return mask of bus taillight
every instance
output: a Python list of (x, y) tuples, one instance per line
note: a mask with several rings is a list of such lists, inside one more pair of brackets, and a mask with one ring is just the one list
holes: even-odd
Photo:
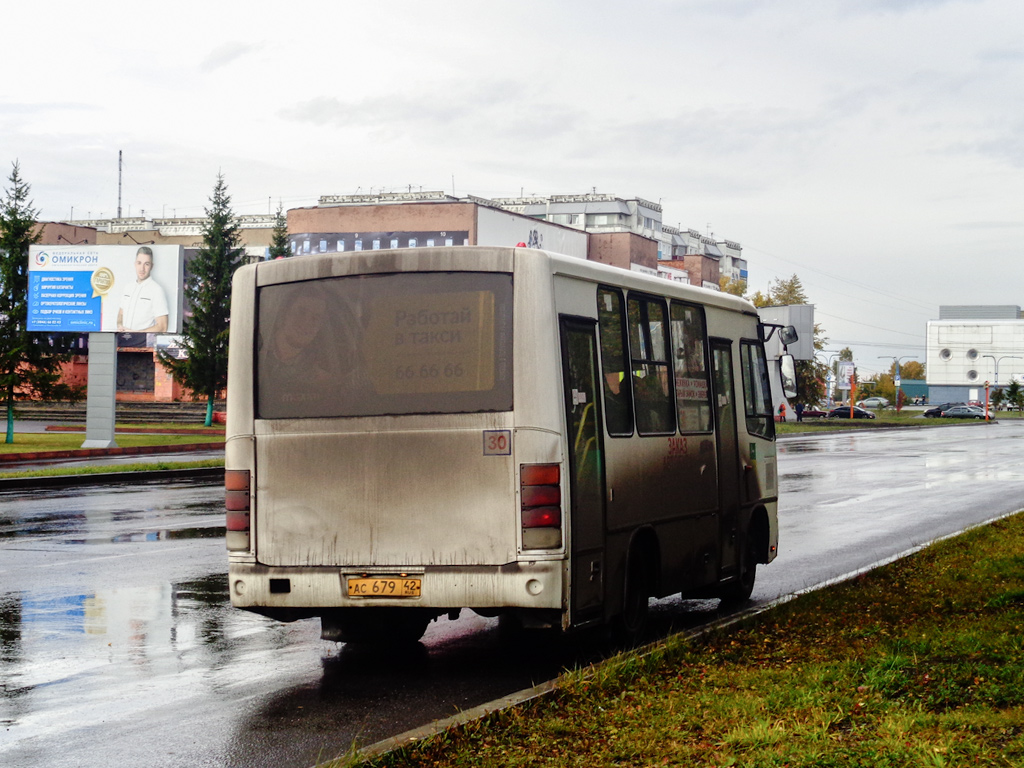
[(228, 550), (248, 550), (250, 546), (250, 470), (225, 470), (226, 544)]
[(523, 549), (552, 549), (562, 547), (561, 519), (560, 464), (534, 464), (521, 466), (521, 485), (520, 489), (522, 534)]

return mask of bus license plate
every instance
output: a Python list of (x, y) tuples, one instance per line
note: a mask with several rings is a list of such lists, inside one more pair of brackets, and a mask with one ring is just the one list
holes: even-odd
[(421, 578), (387, 578), (377, 577), (375, 578), (348, 578), (348, 597), (412, 598), (421, 596)]

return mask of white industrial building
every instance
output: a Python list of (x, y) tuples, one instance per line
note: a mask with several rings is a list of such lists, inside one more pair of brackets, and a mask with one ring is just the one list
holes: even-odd
[(986, 382), (993, 388), (1006, 386), (1013, 378), (1024, 384), (1024, 320), (1019, 306), (1011, 305), (986, 306), (940, 306), (940, 320), (927, 322), (926, 374), (930, 401), (934, 403), (958, 401), (983, 400)]

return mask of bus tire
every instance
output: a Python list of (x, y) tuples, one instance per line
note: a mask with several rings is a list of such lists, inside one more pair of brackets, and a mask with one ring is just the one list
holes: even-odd
[(341, 609), (321, 616), (322, 632), (322, 639), (354, 644), (371, 644), (390, 647), (413, 644), (419, 641), (433, 617), (429, 612), (416, 609), (386, 608), (364, 608), (360, 609)]
[(752, 593), (756, 578), (758, 556), (755, 538), (748, 532), (744, 539), (743, 555), (740, 564), (740, 572), (738, 578), (721, 589), (720, 594), (721, 601), (724, 606), (735, 607), (748, 601)]
[(615, 619), (612, 626), (613, 638), (617, 643), (630, 647), (638, 645), (642, 640), (646, 631), (649, 613), (649, 599), (652, 589), (652, 579), (649, 566), (649, 560), (638, 550), (634, 549), (629, 556), (623, 590), (623, 602), (622, 611)]

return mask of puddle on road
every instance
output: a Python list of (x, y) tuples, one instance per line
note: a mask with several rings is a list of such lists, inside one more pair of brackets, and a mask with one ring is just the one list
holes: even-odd
[(169, 540), (206, 539), (224, 538), (227, 529), (223, 526), (211, 526), (213, 527), (173, 529), (151, 531), (129, 532), (116, 535), (112, 537), (91, 537), (79, 539), (68, 539), (61, 543), (74, 545), (93, 544), (126, 543), (152, 542)]
[[(97, 670), (102, 668), (102, 676), (131, 680), (160, 670), (184, 654), (225, 656), (224, 647), (236, 633), (238, 621), (251, 618), (230, 608), (226, 573), (214, 573), (201, 578), (169, 583), (100, 589), (80, 594), (65, 594), (34, 591), (0, 593), (0, 679), (0, 701), (20, 699), (41, 688), (49, 688), (58, 696), (76, 695), (102, 684), (95, 679)], [(9, 713), (0, 712), (0, 720)]]

